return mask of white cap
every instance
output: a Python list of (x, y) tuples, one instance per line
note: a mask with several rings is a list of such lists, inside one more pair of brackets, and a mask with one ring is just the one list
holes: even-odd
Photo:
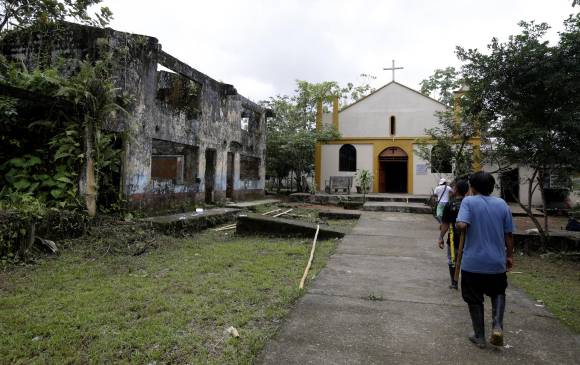
[(447, 180), (445, 178), (441, 178), (439, 181), (439, 185), (442, 185), (447, 183)]

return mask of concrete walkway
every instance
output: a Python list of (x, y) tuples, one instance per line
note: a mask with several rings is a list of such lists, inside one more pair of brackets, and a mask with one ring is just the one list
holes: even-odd
[[(364, 212), (352, 234), (345, 236), (338, 249), (305, 296), (298, 302), (278, 335), (265, 348), (257, 363), (266, 364), (478, 364), (580, 364), (580, 338), (564, 327), (548, 312), (518, 290), (509, 289), (505, 317), (506, 347), (500, 349), (490, 348), (479, 350), (469, 343), (466, 337), (471, 330), (468, 312), (459, 292), (448, 289), (448, 273), (444, 253), (436, 247), (436, 223), (430, 215)], [(486, 303), (486, 322), (490, 322), (489, 299)]]

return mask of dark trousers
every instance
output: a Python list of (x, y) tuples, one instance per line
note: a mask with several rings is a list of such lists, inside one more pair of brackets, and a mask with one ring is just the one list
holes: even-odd
[(462, 297), (467, 304), (483, 304), (485, 295), (492, 297), (499, 295), (505, 295), (505, 291), (507, 287), (507, 277), (506, 273), (496, 274), (489, 274), (473, 273), (461, 270), (462, 279), (461, 280), (461, 285)]

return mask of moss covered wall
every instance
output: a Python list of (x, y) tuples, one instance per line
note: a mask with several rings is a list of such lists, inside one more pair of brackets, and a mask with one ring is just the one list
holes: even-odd
[[(20, 61), (30, 68), (54, 65), (65, 60), (69, 66), (67, 72), (74, 72), (74, 61), (81, 59), (96, 60), (108, 51), (114, 56), (112, 75), (121, 92), (131, 96), (127, 116), (118, 115), (106, 125), (106, 129), (125, 132), (123, 174), (123, 191), (132, 205), (142, 207), (164, 205), (166, 201), (185, 200), (191, 202), (204, 196), (205, 152), (208, 148), (216, 151), (216, 161), (213, 200), (224, 199), (227, 185), (227, 152), (234, 152), (234, 197), (263, 195), (265, 172), (265, 109), (238, 94), (234, 87), (217, 81), (164, 52), (156, 38), (68, 23), (60, 23), (46, 27), (29, 29), (8, 34), (0, 43), (0, 50), (7, 58)], [(180, 186), (173, 185), (161, 190), (151, 179), (151, 156), (153, 152), (152, 139), (190, 146), (198, 153), (195, 167), (200, 183)], [(261, 162), (259, 180), (240, 180), (240, 156), (259, 158)], [(251, 114), (252, 122), (248, 131), (241, 130), (241, 115)], [(162, 65), (171, 71), (158, 71), (158, 65)]]

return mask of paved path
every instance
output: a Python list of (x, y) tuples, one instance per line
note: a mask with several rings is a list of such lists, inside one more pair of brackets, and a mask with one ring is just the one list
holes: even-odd
[[(298, 302), (277, 337), (267, 345), (257, 362), (267, 364), (485, 364), (580, 364), (580, 338), (565, 328), (549, 313), (519, 291), (512, 288), (508, 290), (505, 324), (507, 348), (479, 350), (469, 343), (466, 337), (471, 328), (468, 312), (458, 293), (447, 288), (448, 273), (443, 252), (435, 248), (436, 228), (432, 216), (412, 214), (364, 212), (353, 233), (345, 237), (325, 268), (305, 296)], [(489, 299), (486, 303), (486, 322), (490, 322)], [(368, 300), (371, 294), (383, 300)]]

